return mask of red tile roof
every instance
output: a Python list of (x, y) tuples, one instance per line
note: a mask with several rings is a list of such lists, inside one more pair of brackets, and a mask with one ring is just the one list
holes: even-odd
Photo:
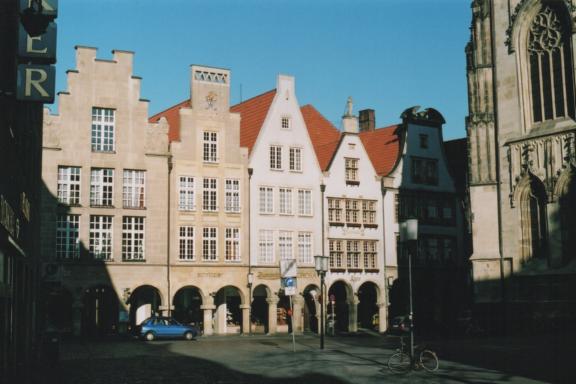
[(399, 158), (401, 141), (399, 135), (399, 131), (400, 125), (394, 125), (377, 129), (373, 131), (361, 132), (359, 136), (378, 175), (383, 176), (387, 176), (394, 168)]
[(149, 118), (149, 122), (152, 123), (158, 122), (161, 117), (165, 117), (169, 125), (169, 141), (180, 141), (180, 125), (179, 110), (182, 108), (188, 108), (191, 106), (189, 98), (188, 99), (164, 111), (158, 113)]
[(240, 147), (247, 147), (250, 153), (255, 143), (261, 128), (267, 115), (268, 111), (276, 93), (275, 89), (272, 90), (247, 100), (231, 107), (229, 111), (241, 114), (240, 133)]
[(336, 128), (322, 115), (311, 105), (308, 104), (300, 108), (311, 140), (320, 166), (323, 171), (327, 168), (339, 143), (341, 134), (339, 130)]

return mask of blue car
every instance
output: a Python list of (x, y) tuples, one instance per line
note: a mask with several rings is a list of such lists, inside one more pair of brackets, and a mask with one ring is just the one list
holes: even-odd
[(194, 326), (182, 324), (171, 318), (167, 317), (163, 317), (153, 316), (143, 321), (139, 327), (140, 329), (139, 336), (148, 341), (154, 340), (158, 338), (180, 338), (182, 337), (186, 340), (194, 340), (199, 333), (198, 329)]

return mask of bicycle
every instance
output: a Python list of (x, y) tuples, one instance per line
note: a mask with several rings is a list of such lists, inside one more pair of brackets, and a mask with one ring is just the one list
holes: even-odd
[(412, 362), (409, 355), (405, 350), (406, 345), (404, 342), (403, 337), (400, 338), (401, 345), (400, 349), (397, 349), (395, 353), (388, 359), (388, 368), (394, 373), (405, 373), (412, 369), (417, 369), (422, 368), (428, 372), (433, 372), (437, 370), (439, 366), (439, 361), (435, 352), (416, 345), (414, 349), (414, 361)]

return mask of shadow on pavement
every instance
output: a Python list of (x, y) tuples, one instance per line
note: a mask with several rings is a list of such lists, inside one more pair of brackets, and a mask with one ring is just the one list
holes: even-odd
[[(314, 383), (323, 384), (348, 384), (348, 382), (327, 374), (313, 373), (283, 378), (275, 378), (262, 375), (243, 372), (215, 362), (211, 360), (188, 356), (170, 351), (171, 344), (149, 343), (142, 342), (144, 347), (138, 352), (128, 352), (126, 357), (118, 356), (121, 351), (115, 353), (115, 357), (107, 357), (99, 358), (96, 353), (85, 356), (78, 355), (74, 358), (62, 360), (58, 363), (45, 366), (43, 372), (39, 372), (37, 384), (157, 384), (161, 383), (180, 384), (306, 384)], [(112, 344), (118, 349), (125, 348), (129, 350), (139, 341), (126, 340), (126, 342)], [(73, 342), (83, 346), (98, 343), (98, 341), (83, 342), (78, 340)], [(197, 347), (203, 347), (202, 343), (198, 342)], [(271, 374), (274, 367), (269, 367)], [(136, 349), (141, 346), (136, 344)], [(261, 367), (266, 372), (267, 368)]]

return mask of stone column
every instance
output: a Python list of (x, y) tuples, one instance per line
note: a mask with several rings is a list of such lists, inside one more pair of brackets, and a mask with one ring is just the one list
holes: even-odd
[(246, 304), (240, 305), (240, 307), (242, 311), (242, 328), (241, 332), (246, 335), (249, 334), (250, 330), (250, 305)]
[(213, 333), (213, 312), (216, 307), (213, 303), (203, 305), (199, 308), (203, 310), (203, 319), (204, 335), (212, 335)]
[(268, 304), (268, 334), (275, 334), (277, 329), (277, 303), (279, 302), (279, 298), (277, 297), (270, 297), (272, 298), (267, 298), (266, 301)]
[(293, 308), (292, 329), (295, 334), (302, 334), (303, 332), (304, 316), (303, 318), (304, 298), (299, 294), (292, 296), (293, 304), (292, 302)]
[(384, 333), (387, 329), (388, 324), (387, 320), (388, 311), (386, 303), (381, 302), (377, 304), (377, 305), (379, 309), (379, 320), (378, 329), (379, 333)]
[(353, 298), (348, 303), (349, 323), (348, 328), (349, 332), (357, 332), (358, 329), (357, 324), (357, 307), (359, 303), (359, 299), (355, 294)]

